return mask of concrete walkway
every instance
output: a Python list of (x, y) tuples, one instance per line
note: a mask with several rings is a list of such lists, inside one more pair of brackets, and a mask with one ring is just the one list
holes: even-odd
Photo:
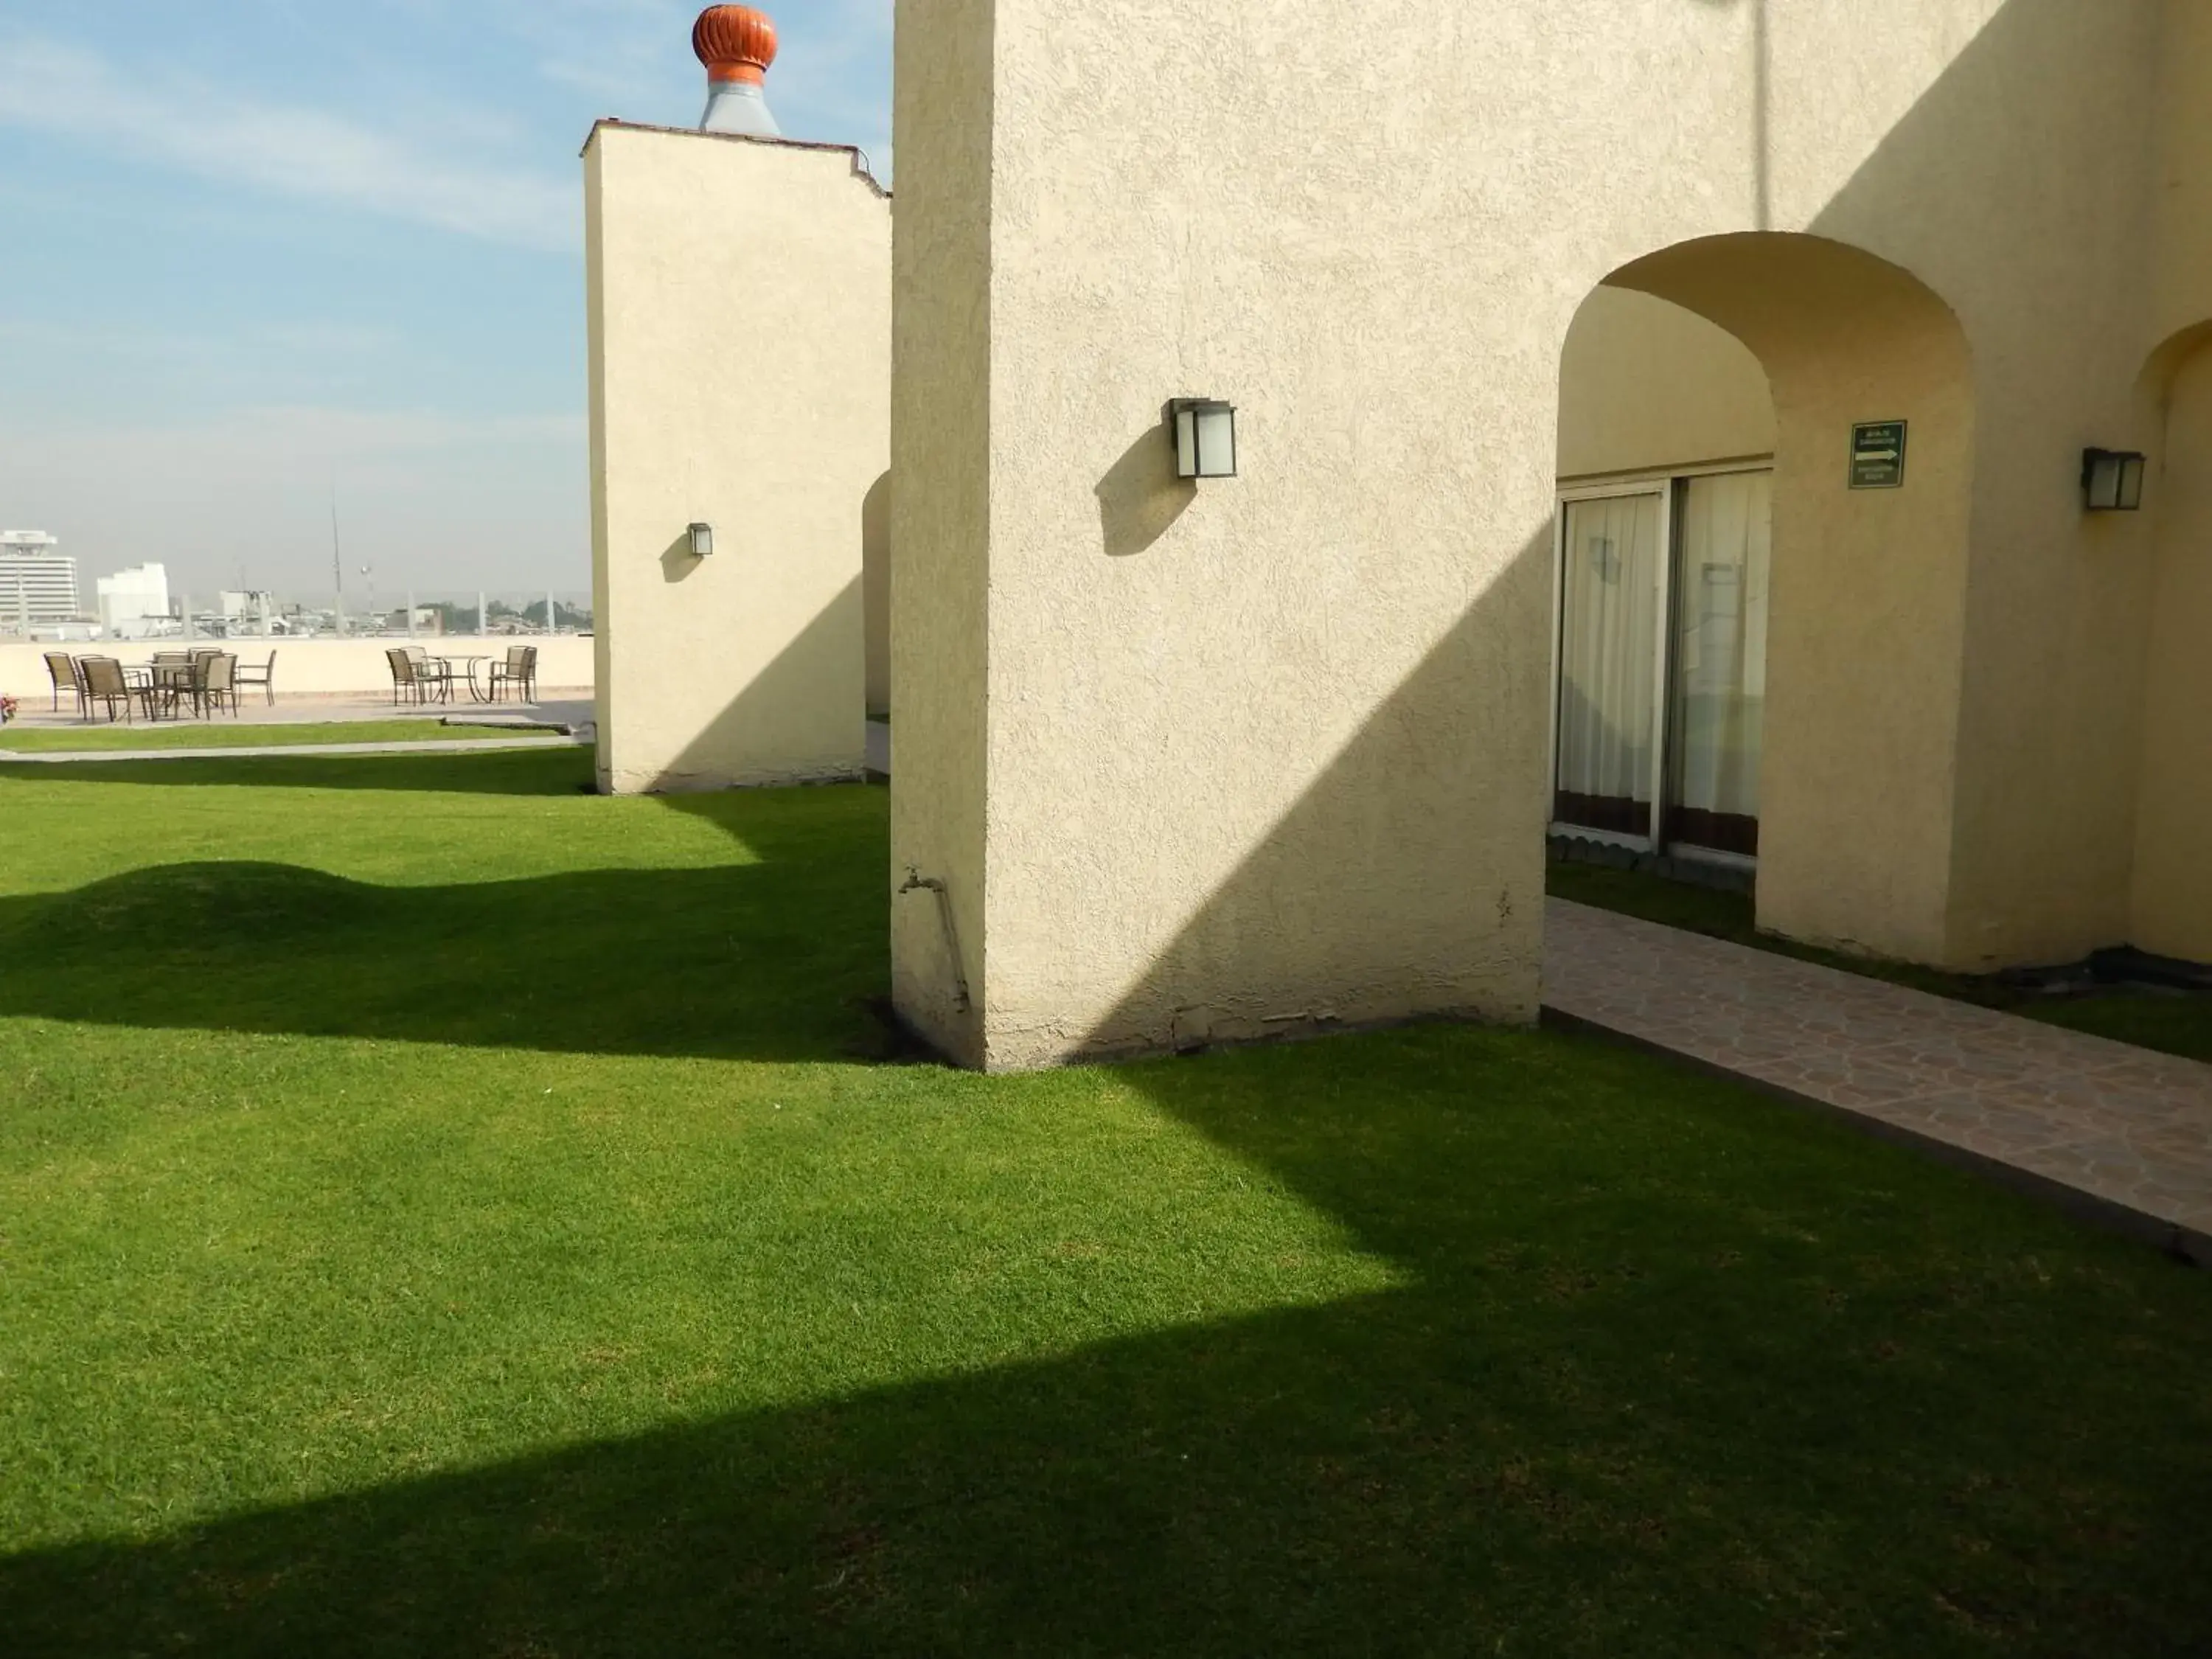
[(1548, 900), (1544, 996), (1547, 1014), (1668, 1052), (1800, 1101), (1848, 1113), (1869, 1127), (2042, 1192), (2212, 1266), (2212, 1066), (1556, 899)]
[[(595, 706), (589, 694), (544, 696), (536, 702), (473, 703), (465, 697), (453, 704), (394, 703), (388, 696), (368, 694), (343, 697), (283, 696), (270, 704), (249, 691), (235, 711), (224, 711), (206, 723), (226, 726), (281, 726), (419, 720), (429, 724), (451, 720), (473, 726), (516, 724), (585, 726), (595, 720)], [(88, 724), (66, 701), (57, 709), (49, 697), (22, 698), (16, 722), (25, 731), (85, 729)], [(179, 722), (165, 720), (154, 729), (173, 730)]]

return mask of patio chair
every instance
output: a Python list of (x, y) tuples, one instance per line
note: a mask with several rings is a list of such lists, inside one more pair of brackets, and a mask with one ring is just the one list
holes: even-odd
[(220, 709), (227, 698), (234, 716), (240, 712), (236, 680), (237, 658), (230, 653), (217, 653), (202, 658), (195, 679), (195, 688), (203, 714), (210, 709)]
[(422, 683), (418, 677), (416, 660), (403, 647), (387, 647), (385, 653), (392, 679), (392, 692), (393, 703), (396, 707), (404, 698), (419, 702), (422, 700)]
[(415, 664), (416, 676), (434, 700), (449, 702), (452, 698), (453, 673), (453, 664), (445, 658), (431, 655), (420, 644), (410, 644), (404, 648)]
[(240, 662), (236, 670), (234, 684), (239, 688), (264, 688), (267, 703), (273, 707), (273, 671), (276, 652), (272, 647), (265, 663), (258, 667)]
[(515, 685), (522, 702), (535, 702), (538, 647), (534, 646), (514, 646), (508, 647), (503, 662), (496, 660), (489, 665), (488, 697), (495, 701), (501, 699), (503, 686)]
[(84, 695), (77, 674), (75, 660), (69, 653), (44, 653), (44, 658), (52, 685), (52, 709), (58, 714), (59, 693), (64, 682), (70, 685), (79, 706), (80, 714), (83, 712)]
[(94, 702), (104, 703), (111, 723), (114, 723), (117, 703), (122, 704), (126, 720), (133, 718), (133, 703), (141, 692), (126, 679), (121, 663), (112, 658), (88, 656), (82, 660), (84, 693), (83, 719), (92, 720)]

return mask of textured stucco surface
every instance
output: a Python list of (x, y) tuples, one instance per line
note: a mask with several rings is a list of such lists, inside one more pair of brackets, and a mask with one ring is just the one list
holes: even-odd
[(1757, 356), (1735, 337), (1699, 315), (1654, 295), (1607, 285), (1595, 289), (1577, 313), (1563, 348), (1559, 409), (1558, 471), (1562, 481), (1588, 483), (1609, 474), (1634, 473), (1771, 456), (1776, 441), (1775, 416), (1766, 374)]
[[(1344, 0), (1323, 27), (1287, 0), (1221, 0), (1195, 12), (1152, 0), (905, 0), (899, 22), (902, 238), (960, 256), (899, 264), (901, 306), (958, 325), (959, 343), (901, 356), (899, 417), (945, 468), (899, 471), (900, 638), (936, 647), (949, 725), (913, 738), (898, 708), (898, 854), (953, 830), (983, 868), (960, 923), (979, 1011), (961, 1055), (996, 1066), (1434, 1011), (1526, 1018), (1536, 1006), (1553, 476), (1563, 349), (1577, 308), (1607, 277), (1706, 315), (1756, 354), (1773, 387), (1778, 495), (1761, 909), (1781, 930), (1964, 968), (2075, 956), (2127, 932), (2150, 563), (2142, 528), (2086, 519), (2075, 492), (2080, 447), (2142, 433), (2133, 389), (2180, 244), (2160, 239), (2164, 0), (1492, 0), (1451, 8)], [(1190, 491), (1168, 479), (1159, 405), (1187, 392), (1229, 396), (1242, 406), (1243, 477)], [(1844, 489), (1850, 422), (1912, 422), (1904, 489)], [(933, 571), (936, 620), (907, 633), (905, 573)], [(909, 951), (901, 1005), (940, 994)], [(969, 428), (982, 407), (990, 438), (980, 481)]]
[(2162, 341), (2212, 320), (2212, 6), (2197, 0), (2168, 0), (2160, 49), (2157, 167), (2158, 298), (2149, 336)]
[(2134, 894), (2134, 942), (2150, 951), (2212, 963), (2212, 341), (2185, 359), (2170, 383), (2166, 467), (2154, 482), (2158, 587), (2147, 666), (2145, 736)]
[[(1663, 293), (1723, 323), (1757, 353), (1770, 374), (1778, 430), (1761, 804), (1760, 921), (1794, 937), (1933, 961), (1945, 957), (1960, 647), (1964, 607), (1973, 430), (1970, 366), (1960, 325), (1930, 291), (1903, 270), (1824, 238), (1753, 233), (1680, 244), (1626, 267), (1614, 279)], [(1855, 491), (1847, 487), (1848, 433), (1875, 408), (1908, 422), (1906, 483), (1902, 489)]]
[(896, 12), (894, 148), (903, 172), (894, 232), (894, 318), (890, 668), (892, 714), (891, 945), (895, 1003), (904, 1019), (951, 1056), (971, 1066), (986, 1064), (981, 1006), (985, 940), (985, 770), (991, 434), (990, 313), (993, 108), (991, 0), (924, 0)]
[[(863, 570), (868, 495), (889, 467), (890, 201), (847, 150), (601, 124), (585, 152), (599, 787), (609, 792), (695, 789), (857, 776), (863, 768), (865, 676)], [(703, 560), (688, 555), (685, 528), (695, 520), (713, 525), (716, 551)]]

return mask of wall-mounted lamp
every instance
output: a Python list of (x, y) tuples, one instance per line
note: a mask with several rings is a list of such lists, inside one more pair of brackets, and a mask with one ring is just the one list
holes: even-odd
[(1233, 477), (1237, 475), (1235, 407), (1227, 402), (1209, 398), (1178, 398), (1169, 406), (1170, 431), (1176, 451), (1177, 477), (1182, 479)]
[(714, 533), (711, 525), (702, 522), (693, 522), (688, 527), (689, 545), (691, 556), (702, 558), (712, 555), (714, 551)]
[(2137, 511), (2142, 507), (2146, 459), (2140, 452), (2114, 452), (2094, 448), (2084, 451), (2081, 483), (2087, 511)]

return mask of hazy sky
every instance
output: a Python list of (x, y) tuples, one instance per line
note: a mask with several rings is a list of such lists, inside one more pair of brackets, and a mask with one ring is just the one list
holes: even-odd
[[(0, 527), (47, 530), (78, 557), (82, 580), (149, 558), (169, 565), (173, 586), (329, 589), (331, 489), (336, 484), (349, 573), (373, 560), (380, 591), (589, 586), (579, 149), (596, 116), (690, 126), (704, 104), (705, 76), (688, 48), (695, 4), (651, 0), (0, 0)], [(767, 90), (788, 136), (860, 144), (889, 181), (890, 0), (772, 0), (782, 48)]]

